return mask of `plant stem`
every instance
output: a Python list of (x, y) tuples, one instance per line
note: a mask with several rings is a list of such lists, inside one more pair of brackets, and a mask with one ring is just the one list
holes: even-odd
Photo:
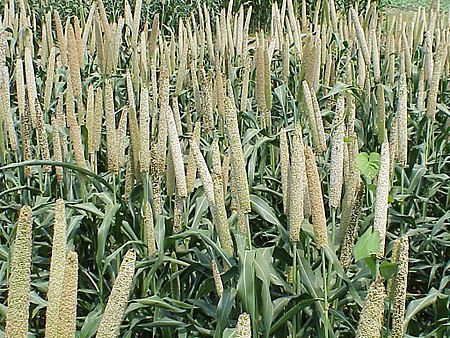
[(329, 315), (328, 310), (329, 312), (328, 293), (328, 275), (326, 267), (326, 262), (325, 253), (323, 249), (321, 250), (322, 262), (322, 275), (323, 279), (324, 301), (324, 312), (325, 316), (324, 321), (324, 337), (327, 338), (329, 337), (330, 322)]
[[(293, 291), (295, 295), (298, 295), (300, 290), (297, 286), (298, 286), (297, 269), (297, 244), (295, 241), (293, 244)], [(297, 314), (295, 314), (293, 318), (292, 327), (292, 336), (296, 338), (297, 330)]]

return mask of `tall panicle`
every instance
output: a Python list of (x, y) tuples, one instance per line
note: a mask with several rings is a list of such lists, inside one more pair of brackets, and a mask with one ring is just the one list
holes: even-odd
[(57, 333), (56, 337), (64, 337), (71, 338), (75, 337), (76, 331), (77, 303), (78, 275), (78, 256), (76, 252), (70, 251), (65, 259), (64, 274), (61, 289), (61, 297), (59, 301), (59, 309), (57, 327)]
[(240, 109), (241, 111), (245, 111), (249, 108), (247, 108), (249, 100), (248, 101), (249, 84), (250, 80), (251, 64), (251, 60), (250, 56), (246, 56), (243, 62), (242, 84), (240, 100)]
[(32, 212), (30, 206), (24, 205), (20, 210), (16, 231), (10, 266), (10, 274), (8, 280), (8, 306), (6, 314), (5, 335), (6, 338), (26, 338), (28, 335), (28, 323), (30, 299), (30, 284), (32, 244)]
[[(61, 140), (58, 122), (55, 116), (51, 117), (52, 136), (53, 158), (54, 160), (58, 162), (62, 162), (63, 160), (61, 146)], [(63, 181), (63, 168), (60, 166), (56, 166), (55, 168), (57, 181), (60, 185)]]
[(150, 126), (149, 122), (150, 118), (149, 103), (149, 96), (147, 88), (145, 81), (142, 85), (140, 94), (139, 129), (139, 134), (140, 138), (139, 143), (139, 154), (140, 172), (148, 172), (150, 168)]
[(196, 164), (199, 175), (202, 183), (206, 198), (210, 207), (213, 211), (213, 217), (215, 217), (215, 211), (216, 207), (214, 191), (214, 186), (211, 174), (208, 167), (206, 162), (200, 150), (199, 145), (195, 140), (191, 140), (190, 144)]
[(202, 117), (202, 122), (204, 130), (208, 134), (212, 133), (215, 127), (214, 118), (214, 110), (212, 96), (212, 87), (210, 79), (206, 75), (204, 69), (200, 70), (201, 77), (200, 82), (201, 82), (200, 97), (200, 103), (201, 109), (200, 113)]
[(61, 62), (64, 67), (66, 67), (68, 63), (67, 60), (67, 38), (64, 33), (62, 23), (59, 14), (58, 10), (54, 10), (54, 17), (57, 36), (57, 45), (59, 49), (60, 53)]
[(160, 86), (161, 94), (161, 110), (164, 111), (166, 120), (169, 142), (169, 146), (171, 151), (175, 173), (177, 191), (178, 197), (186, 197), (187, 195), (186, 180), (183, 156), (174, 118), (172, 110), (169, 104), (169, 75), (168, 70), (164, 65), (161, 70)]
[(31, 123), (34, 129), (37, 124), (36, 102), (38, 101), (38, 97), (36, 84), (35, 79), (35, 73), (33, 63), (32, 54), (30, 48), (26, 47), (25, 50), (25, 74), (27, 95), (30, 109)]
[(439, 85), (443, 70), (446, 58), (447, 52), (447, 44), (441, 43), (437, 50), (436, 57), (433, 69), (433, 73), (431, 78), (430, 89), (428, 93), (427, 99), (426, 114), (429, 118), (434, 120), (435, 118), (437, 102), (437, 97), (439, 90)]
[(221, 279), (220, 273), (216, 262), (213, 258), (211, 261), (211, 264), (214, 282), (217, 295), (220, 297), (222, 296), (224, 291), (223, 286), (222, 277)]
[(351, 213), (349, 222), (345, 229), (340, 229), (341, 233), (341, 237), (343, 238), (342, 243), (340, 257), (340, 263), (345, 270), (350, 265), (352, 252), (354, 243), (358, 233), (359, 227), (359, 219), (362, 207), (364, 195), (364, 186), (360, 179), (358, 182), (359, 186), (356, 194), (353, 199), (349, 208), (351, 208)]
[(251, 209), (248, 182), (247, 178), (246, 165), (240, 136), (237, 116), (234, 104), (229, 97), (225, 97), (224, 106), (227, 131), (231, 153), (231, 165), (233, 169), (233, 173), (235, 174), (236, 188), (240, 207), (243, 213), (248, 213)]
[(378, 139), (380, 143), (383, 143), (386, 135), (386, 121), (385, 123), (386, 117), (385, 100), (384, 89), (382, 84), (377, 84), (376, 89), (376, 105), (377, 109), (376, 113), (377, 133)]
[(69, 128), (70, 132), (70, 136), (72, 140), (72, 145), (76, 162), (78, 166), (84, 168), (85, 166), (84, 148), (82, 143), (80, 126), (79, 126), (75, 110), (75, 101), (70, 80), (69, 79), (68, 86), (66, 92), (66, 104), (67, 124)]
[(268, 120), (267, 116), (268, 114), (268, 110), (266, 98), (265, 81), (265, 60), (264, 62), (265, 54), (265, 46), (260, 42), (256, 48), (255, 55), (256, 83), (256, 100), (258, 108), (260, 115), (261, 127), (264, 128), (268, 127)]
[(66, 247), (67, 227), (65, 211), (65, 202), (61, 199), (57, 199), (55, 206), (55, 216), (53, 237), (49, 279), (49, 284), (47, 296), (48, 302), (46, 316), (46, 336), (50, 338), (53, 337), (59, 337), (58, 328), (60, 305), (60, 300), (62, 296), (64, 276), (64, 269), (66, 257)]
[(105, 82), (105, 86), (104, 107), (105, 111), (106, 133), (107, 150), (108, 166), (108, 170), (113, 173), (117, 173), (119, 169), (118, 156), (118, 150), (116, 129), (115, 114), (114, 99), (114, 95), (111, 80), (107, 79)]
[(118, 337), (120, 333), (120, 326), (123, 319), (131, 290), (135, 271), (136, 255), (134, 250), (130, 249), (123, 258), (118, 275), (115, 281), (105, 309), (101, 320), (99, 326), (96, 337), (99, 338), (111, 338)]
[(307, 181), (311, 208), (312, 222), (316, 244), (319, 249), (326, 247), (328, 244), (328, 240), (325, 211), (321, 183), (316, 163), (314, 154), (311, 148), (307, 146), (305, 149), (305, 160), (307, 177)]
[[(195, 180), (197, 172), (197, 167), (195, 161), (194, 153), (192, 149), (190, 149), (186, 171), (186, 178), (187, 192), (191, 194), (194, 190), (194, 188)], [(191, 137), (193, 143), (199, 144), (200, 142), (201, 127), (200, 122), (196, 122), (193, 133)]]
[(366, 299), (364, 303), (357, 329), (356, 336), (358, 338), (381, 338), (381, 334), (384, 315), (384, 300), (386, 296), (385, 288), (380, 278), (378, 280), (372, 283), (368, 291)]
[(300, 239), (300, 231), (304, 216), (303, 206), (304, 200), (304, 187), (305, 183), (303, 179), (303, 174), (305, 170), (305, 166), (304, 149), (302, 137), (302, 130), (300, 124), (297, 123), (293, 134), (291, 148), (291, 159), (290, 180), (289, 203), (289, 216), (290, 240), (297, 243)]
[(406, 73), (404, 63), (404, 56), (402, 55), (400, 59), (400, 76), (398, 88), (398, 103), (397, 110), (394, 117), (396, 121), (397, 131), (397, 137), (398, 139), (397, 144), (398, 148), (397, 151), (398, 155), (398, 159), (401, 165), (405, 166), (407, 162), (408, 156), (408, 138), (407, 113), (408, 93)]
[(380, 250), (377, 257), (381, 258), (384, 257), (385, 243), (387, 220), (388, 202), (388, 198), (390, 187), (390, 164), (389, 143), (386, 137), (381, 148), (381, 161), (376, 190), (376, 196), (374, 210), (374, 229), (380, 232)]
[(155, 238), (154, 228), (153, 213), (151, 204), (148, 201), (145, 205), (144, 216), (144, 227), (146, 235), (146, 239), (147, 253), (150, 257), (154, 255), (156, 251)]
[(329, 205), (333, 208), (338, 208), (340, 205), (342, 191), (343, 179), (344, 142), (345, 131), (344, 118), (344, 107), (345, 101), (344, 96), (340, 96), (336, 104), (336, 110), (333, 125), (334, 130), (333, 130), (331, 146), (330, 180), (329, 197)]
[(397, 262), (398, 268), (395, 278), (394, 300), (393, 311), (392, 336), (394, 338), (399, 338), (404, 337), (405, 307), (407, 289), (408, 269), (409, 245), (409, 241), (407, 236), (404, 236), (399, 239), (398, 256)]
[(370, 65), (371, 60), (368, 46), (364, 31), (359, 20), (358, 14), (356, 10), (353, 8), (351, 8), (350, 11), (352, 21), (354, 25), (360, 49), (361, 49), (362, 53), (366, 66)]
[(289, 181), (290, 163), (289, 148), (288, 141), (285, 128), (282, 128), (280, 132), (280, 158), (281, 178), (283, 197), (283, 210), (286, 215), (289, 213)]
[(305, 79), (302, 83), (302, 89), (306, 111), (307, 113), (310, 130), (311, 132), (313, 145), (316, 152), (321, 153), (325, 151), (326, 145), (321, 134), (320, 136), (319, 133), (323, 133), (323, 126), (321, 116), (319, 116), (320, 112), (318, 113), (315, 108), (311, 94), (310, 88), (307, 81)]
[(223, 190), (222, 173), (221, 161), (220, 156), (220, 151), (217, 138), (215, 139), (211, 145), (212, 149), (212, 174), (214, 194), (214, 198), (216, 206), (217, 218), (217, 228), (221, 244), (224, 249), (229, 255), (233, 255), (234, 249), (229, 226), (228, 221), (227, 213), (225, 205), (225, 198)]

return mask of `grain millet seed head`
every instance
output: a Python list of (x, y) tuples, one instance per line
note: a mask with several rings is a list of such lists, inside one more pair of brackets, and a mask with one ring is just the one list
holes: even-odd
[(30, 274), (31, 262), (32, 240), (32, 214), (30, 206), (24, 205), (20, 210), (18, 223), (17, 224), (16, 233), (10, 268), (10, 273), (8, 281), (8, 306), (6, 315), (5, 338), (26, 338), (28, 333), (28, 324), (30, 297)]
[(245, 313), (243, 313), (239, 315), (236, 327), (236, 338), (251, 338), (252, 336), (252, 331), (251, 322), (249, 314), (248, 314), (244, 312)]
[(109, 338), (118, 337), (120, 333), (120, 327), (127, 304), (132, 285), (135, 270), (136, 254), (134, 250), (130, 249), (124, 257), (121, 264), (119, 272), (115, 281), (104, 312), (99, 327), (96, 337), (99, 338)]
[(356, 338), (380, 338), (382, 328), (384, 313), (384, 309), (385, 289), (381, 279), (380, 279), (372, 283), (367, 294), (360, 317), (356, 334)]

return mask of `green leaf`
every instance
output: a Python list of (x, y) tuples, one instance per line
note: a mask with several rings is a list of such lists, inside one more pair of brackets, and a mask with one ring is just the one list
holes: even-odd
[(374, 256), (372, 256), (364, 258), (364, 260), (367, 266), (368, 266), (373, 277), (376, 278), (377, 274), (376, 267), (376, 260)]
[(396, 274), (398, 269), (398, 265), (395, 263), (384, 261), (380, 264), (380, 272), (382, 277), (386, 280), (391, 278)]
[(242, 257), (240, 257), (240, 263), (239, 270), (240, 274), (238, 282), (237, 291), (239, 297), (243, 303), (246, 311), (251, 315), (252, 319), (257, 318), (256, 301), (255, 278), (255, 274), (254, 259), (256, 254), (255, 250), (245, 250)]
[(275, 215), (273, 208), (265, 201), (260, 197), (256, 195), (250, 195), (250, 197), (252, 209), (254, 211), (259, 215), (265, 220), (268, 222), (281, 227), (281, 223)]
[(291, 307), (281, 318), (277, 320), (271, 328), (270, 330), (270, 334), (274, 333), (279, 329), (289, 320), (296, 314), (297, 314), (304, 309), (309, 306), (316, 302), (316, 300), (315, 299), (311, 299), (310, 296), (305, 294), (305, 295), (300, 296), (298, 300), (297, 299), (298, 303)]
[(261, 248), (256, 250), (255, 264), (255, 268), (256, 276), (262, 283), (261, 290), (258, 290), (258, 295), (260, 296), (261, 302), (260, 310), (263, 320), (264, 327), (265, 337), (269, 337), (269, 330), (273, 319), (273, 315), (274, 307), (271, 300), (270, 289), (271, 280), (270, 271), (270, 266), (272, 266), (272, 258), (271, 260), (273, 249), (271, 248)]
[(380, 235), (378, 231), (373, 231), (370, 226), (367, 230), (360, 238), (357, 242), (354, 248), (355, 261), (366, 258), (370, 257), (373, 255), (378, 253), (380, 249)]
[(429, 294), (422, 298), (411, 301), (408, 305), (407, 310), (406, 308), (405, 321), (404, 323), (405, 333), (409, 323), (414, 316), (421, 311), (436, 302), (438, 296), (442, 295), (439, 291), (434, 288), (432, 288), (429, 293)]
[(236, 289), (225, 289), (217, 307), (217, 322), (216, 329), (213, 336), (219, 338), (223, 336), (223, 332), (226, 327), (228, 323), (231, 311), (235, 303)]
[(369, 154), (365, 152), (363, 152), (358, 154), (356, 158), (357, 166), (361, 173), (362, 174), (372, 179), (375, 178), (379, 170), (380, 166), (380, 155), (377, 153), (373, 152)]

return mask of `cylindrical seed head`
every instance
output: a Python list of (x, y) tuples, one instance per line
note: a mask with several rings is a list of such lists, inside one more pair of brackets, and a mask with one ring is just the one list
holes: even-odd
[(405, 304), (406, 300), (408, 270), (409, 243), (408, 236), (403, 236), (400, 240), (399, 246), (398, 259), (398, 268), (397, 273), (395, 277), (395, 286), (394, 301), (393, 312), (392, 335), (393, 338), (400, 338), (404, 337)]
[(301, 127), (298, 122), (295, 127), (294, 134), (292, 139), (291, 154), (290, 187), (289, 198), (289, 212), (290, 220), (289, 218), (290, 230), (290, 238), (292, 242), (298, 242), (300, 239), (300, 234), (301, 224), (304, 218), (303, 209), (304, 195), (304, 186), (303, 173), (305, 169), (304, 148), (303, 144)]
[(329, 201), (330, 207), (334, 208), (338, 208), (340, 205), (343, 181), (343, 172), (344, 150), (344, 137), (345, 133), (344, 118), (344, 107), (345, 101), (343, 96), (339, 96), (336, 106), (336, 114), (334, 120), (334, 130), (332, 136), (331, 160), (330, 167), (330, 178)]
[(119, 272), (115, 281), (99, 326), (96, 337), (99, 338), (111, 338), (118, 337), (120, 333), (120, 327), (126, 308), (132, 285), (135, 270), (136, 254), (134, 250), (130, 249), (124, 257), (121, 264)]
[(385, 289), (381, 279), (371, 284), (361, 313), (356, 334), (356, 338), (381, 338), (381, 333), (383, 321), (384, 309)]
[(222, 296), (224, 290), (223, 289), (223, 284), (222, 279), (219, 272), (217, 264), (215, 261), (216, 260), (211, 260), (212, 271), (217, 295), (220, 297)]
[(76, 252), (73, 251), (68, 253), (66, 260), (65, 258), (64, 278), (63, 278), (59, 310), (59, 316), (57, 324), (57, 335), (54, 337), (66, 337), (71, 338), (75, 337), (76, 329), (77, 301), (78, 271), (78, 256)]
[(239, 315), (236, 327), (236, 338), (251, 338), (252, 336), (252, 331), (251, 322), (249, 314), (245, 313), (243, 313)]
[(382, 145), (381, 152), (381, 158), (380, 169), (378, 174), (378, 178), (376, 190), (376, 196), (374, 210), (374, 230), (379, 231), (380, 235), (380, 250), (378, 256), (381, 259), (384, 255), (385, 245), (386, 229), (388, 205), (388, 198), (390, 186), (390, 164), (389, 145), (387, 137)]
[(62, 289), (64, 277), (64, 269), (66, 257), (66, 245), (67, 229), (64, 200), (58, 199), (55, 205), (55, 216), (53, 237), (48, 290), (47, 297), (46, 326), (45, 330), (47, 338), (58, 337), (59, 333), (58, 331), (59, 313), (60, 301), (62, 294)]
[(321, 184), (313, 151), (308, 145), (305, 149), (305, 157), (307, 178), (308, 188), (310, 199), (313, 228), (314, 231), (316, 244), (319, 249), (328, 246), (328, 241), (326, 219)]
[(28, 324), (30, 297), (30, 274), (31, 264), (32, 242), (32, 214), (30, 206), (24, 205), (20, 211), (12, 253), (10, 268), (10, 273), (8, 281), (8, 306), (6, 314), (5, 335), (6, 338), (26, 338), (28, 334)]

